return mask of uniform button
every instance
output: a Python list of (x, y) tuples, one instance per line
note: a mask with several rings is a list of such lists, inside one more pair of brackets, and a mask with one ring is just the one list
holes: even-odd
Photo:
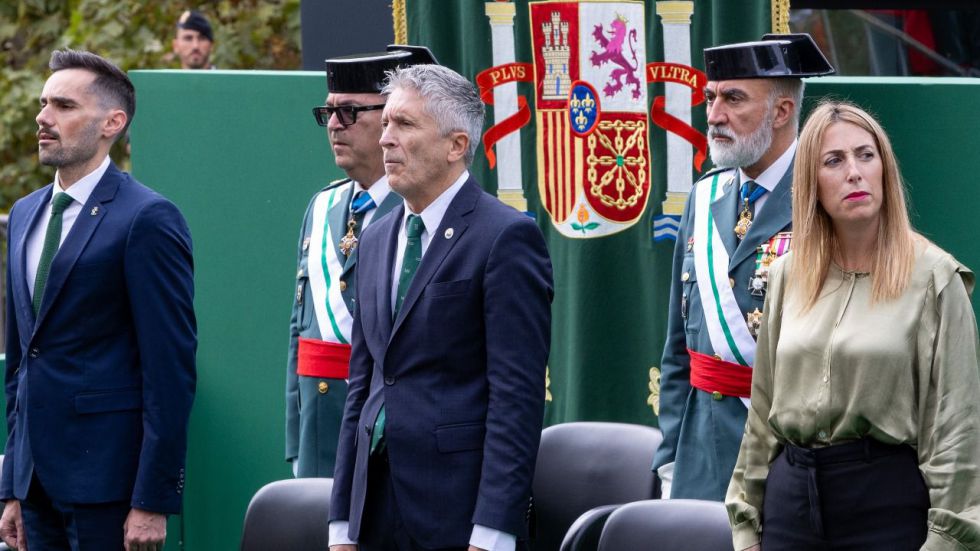
[(36, 347), (32, 347), (29, 352), (29, 356), (32, 358), (37, 358), (40, 354), (40, 349)]
[(826, 383), (828, 382), (829, 378), (826, 376), (823, 377), (823, 382)]
[(734, 278), (729, 278), (730, 287), (733, 288), (734, 288), (735, 284), (735, 282)]
[(684, 272), (681, 276), (681, 281), (685, 282), (689, 280), (690, 276), (691, 275), (687, 272)]
[(723, 400), (724, 396), (719, 391), (715, 391), (713, 392), (712, 393), (712, 398), (717, 401)]
[(384, 383), (389, 386), (394, 385), (395, 383), (395, 378), (393, 377), (385, 377), (384, 379)]
[(821, 430), (821, 431), (818, 432), (818, 436), (820, 439), (824, 439), (827, 437), (827, 433), (826, 432)]
[(329, 387), (328, 383), (324, 381), (320, 381), (318, 385), (318, 392), (321, 394), (325, 394), (329, 391)]
[(339, 283), (339, 287), (342, 292), (346, 290), (347, 289), (347, 285), (346, 281), (341, 280)]
[(716, 353), (712, 355), (715, 360), (720, 360), (722, 359), (720, 355)]

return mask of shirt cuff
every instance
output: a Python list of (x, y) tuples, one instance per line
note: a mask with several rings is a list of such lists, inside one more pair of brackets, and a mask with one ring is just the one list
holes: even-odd
[(349, 534), (349, 521), (338, 521), (329, 522), (329, 545), (357, 544), (357, 542), (350, 539)]
[(489, 551), (514, 551), (516, 546), (516, 536), (494, 529), (485, 526), (474, 524), (473, 529), (469, 543), (472, 546)]

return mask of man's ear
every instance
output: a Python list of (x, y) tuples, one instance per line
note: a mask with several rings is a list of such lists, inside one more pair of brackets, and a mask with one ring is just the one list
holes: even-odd
[(466, 133), (457, 131), (452, 133), (450, 137), (450, 147), (447, 160), (451, 163), (454, 163), (465, 157), (465, 155), (469, 147), (470, 138)]
[(125, 129), (128, 119), (126, 112), (120, 109), (112, 109), (109, 112), (103, 126), (103, 137), (113, 139)]
[(791, 121), (795, 114), (795, 100), (787, 96), (781, 96), (775, 101), (774, 109), (773, 128), (776, 129), (781, 128)]

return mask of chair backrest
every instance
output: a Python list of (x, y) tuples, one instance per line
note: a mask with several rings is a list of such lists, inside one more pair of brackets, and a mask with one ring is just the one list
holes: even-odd
[(542, 434), (533, 483), (533, 492), (536, 516), (536, 534), (533, 544), (534, 551), (557, 551), (566, 532), (579, 515), (598, 506), (649, 499), (653, 497), (654, 478), (651, 467), (654, 454), (663, 437), (659, 430), (648, 426), (617, 423), (593, 422), (574, 422), (547, 427)]
[(328, 521), (333, 480), (328, 478), (301, 478), (272, 482), (262, 487), (253, 497), (246, 512), (241, 543), (241, 551), (265, 551), (273, 549), (280, 551), (304, 551), (312, 549), (328, 549)]
[(611, 514), (604, 527), (599, 542), (599, 551), (672, 551), (682, 549), (702, 551), (733, 551), (732, 534), (725, 506), (719, 502), (680, 499), (676, 500), (649, 500), (624, 505)]

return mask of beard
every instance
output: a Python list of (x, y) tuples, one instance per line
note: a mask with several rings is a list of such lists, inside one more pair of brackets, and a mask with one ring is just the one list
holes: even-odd
[(39, 160), (42, 165), (60, 168), (83, 164), (91, 159), (97, 154), (99, 145), (99, 120), (92, 120), (88, 125), (81, 129), (76, 139), (71, 143), (64, 143), (62, 134), (58, 134), (58, 142), (46, 148), (38, 148)]
[[(713, 164), (717, 167), (735, 168), (751, 166), (761, 159), (772, 143), (773, 133), (772, 125), (775, 117), (774, 109), (770, 106), (767, 110), (766, 117), (754, 131), (745, 136), (739, 135), (723, 125), (709, 125), (710, 149), (710, 156)], [(721, 143), (714, 140), (715, 136), (729, 138), (732, 143)]]

